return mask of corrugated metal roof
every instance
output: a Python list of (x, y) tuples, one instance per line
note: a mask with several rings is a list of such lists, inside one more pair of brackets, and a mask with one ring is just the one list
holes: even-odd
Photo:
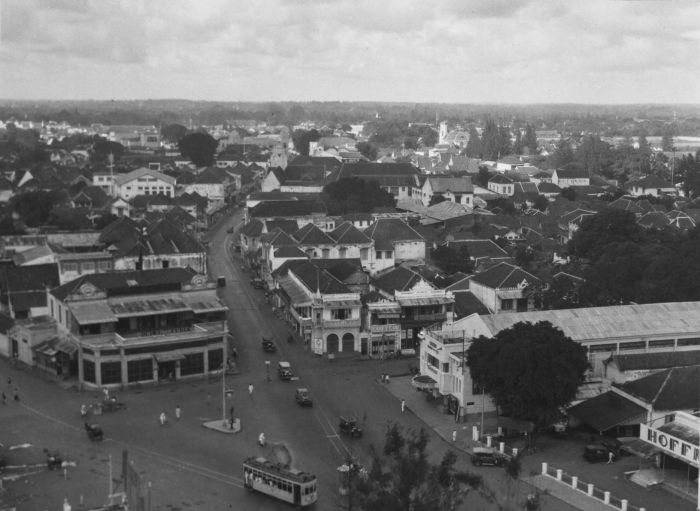
[(299, 285), (288, 275), (278, 276), (277, 281), (280, 287), (284, 290), (291, 300), (294, 306), (307, 306), (312, 304), (312, 300), (308, 296), (303, 288)]
[(95, 324), (111, 322), (116, 322), (117, 318), (106, 300), (104, 301), (96, 301), (76, 302), (70, 303), (70, 309), (76, 321), (81, 325)]
[(494, 334), (519, 322), (530, 322), (549, 321), (574, 340), (581, 341), (600, 339), (616, 339), (627, 337), (691, 336), (700, 333), (700, 302), (671, 302), (665, 303), (555, 310), (491, 315), (482, 315), (481, 317), (488, 329)]

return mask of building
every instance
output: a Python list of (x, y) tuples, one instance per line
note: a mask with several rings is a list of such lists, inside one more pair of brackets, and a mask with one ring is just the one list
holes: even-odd
[(202, 377), (221, 369), (226, 356), (225, 349), (228, 331), (226, 318), (227, 308), (216, 295), (216, 284), (208, 281), (206, 277), (182, 268), (117, 272), (86, 275), (47, 292), (50, 314), (57, 324), (59, 333), (64, 336), (77, 348), (76, 357), (79, 383), (87, 388), (116, 387), (193, 377)]
[(509, 312), (526, 312), (541, 308), (539, 297), (542, 283), (540, 279), (517, 266), (504, 262), (502, 262), (484, 271), (473, 276), (469, 281), (469, 289), (473, 295), (487, 307), (492, 313)]
[(498, 174), (489, 179), (488, 184), (488, 190), (494, 193), (504, 196), (512, 196), (514, 193), (514, 185), (512, 180), (504, 175)]
[(376, 181), (380, 187), (399, 200), (407, 198), (412, 195), (413, 191), (419, 184), (418, 177), (421, 173), (420, 169), (409, 163), (389, 163), (359, 162), (357, 163), (344, 163), (338, 172), (329, 176), (329, 181), (334, 178), (337, 180), (354, 177), (368, 181)]
[(575, 186), (590, 186), (590, 177), (587, 171), (583, 169), (556, 169), (552, 175), (552, 182), (560, 188), (565, 188)]
[(414, 190), (414, 197), (422, 200), (424, 206), (429, 206), (433, 197), (439, 196), (451, 202), (464, 205), (469, 207), (473, 207), (474, 188), (470, 177), (432, 176), (427, 176), (422, 187)]
[[(143, 166), (126, 174), (114, 175), (114, 181), (113, 192), (115, 196), (123, 199), (128, 200), (140, 195), (152, 195), (163, 194), (171, 197), (175, 197), (175, 189), (176, 179), (170, 176), (154, 170), (148, 169)], [(101, 182), (96, 184), (101, 187)]]
[(670, 183), (654, 175), (647, 175), (642, 178), (632, 182), (627, 185), (630, 194), (637, 197), (650, 195), (656, 197), (667, 195), (676, 195), (676, 188)]
[(404, 221), (397, 219), (380, 219), (375, 220), (364, 232), (374, 241), (374, 253), (369, 262), (368, 269), (372, 275), (385, 269), (390, 268), (405, 261), (424, 261), (426, 253), (425, 239)]
[(465, 331), (443, 330), (425, 330), (421, 341), (419, 375), (413, 378), (412, 384), (420, 390), (431, 392), (433, 397), (442, 399), (442, 403), (448, 413), (454, 415), (457, 421), (463, 421), (466, 415), (486, 413), (493, 415), (496, 411), (496, 406), (491, 397), (475, 384), (472, 379), (466, 363), (466, 354), (472, 339), (466, 337)]
[(605, 362), (611, 355), (640, 353), (661, 354), (672, 352), (688, 352), (700, 350), (700, 302), (673, 302), (663, 303), (539, 311), (504, 314), (472, 315), (455, 323), (455, 329), (491, 336), (519, 322), (532, 322), (547, 321), (564, 332), (569, 337), (587, 348), (591, 369), (590, 378), (602, 379), (605, 374)]

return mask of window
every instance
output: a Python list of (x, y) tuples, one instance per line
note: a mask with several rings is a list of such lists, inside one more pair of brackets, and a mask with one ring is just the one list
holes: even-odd
[(369, 251), (367, 248), (363, 248), (360, 250), (360, 254), (361, 260), (365, 260), (368, 259)]
[(673, 339), (667, 339), (663, 340), (651, 340), (648, 344), (649, 348), (663, 348), (674, 347), (675, 343)]
[(617, 343), (609, 343), (605, 344), (593, 345), (589, 346), (589, 353), (604, 352), (613, 352), (617, 351)]
[(77, 263), (67, 262), (63, 264), (63, 268), (64, 272), (75, 272), (78, 270)]
[(117, 361), (118, 362), (105, 362), (101, 363), (101, 380), (102, 384), (117, 384), (121, 383), (121, 362)]
[(678, 347), (685, 346), (696, 346), (700, 345), (700, 338), (688, 338), (684, 339), (678, 339), (677, 344)]
[(128, 361), (127, 368), (128, 383), (143, 381), (149, 381), (153, 379), (153, 363), (151, 358), (147, 358), (147, 359)]
[(501, 300), (501, 309), (504, 310), (512, 310), (513, 308), (513, 300), (511, 299), (505, 299)]
[(81, 264), (81, 267), (82, 271), (87, 272), (94, 272), (95, 268), (95, 263), (91, 261), (86, 261)]
[(385, 259), (392, 259), (393, 257), (393, 252), (391, 251), (386, 251), (385, 254)]
[(328, 249), (324, 248), (323, 250), (322, 248), (322, 258), (324, 259), (328, 259), (330, 255), (330, 249)]
[(376, 253), (376, 259), (378, 259), (378, 260), (383, 258), (383, 251), (377, 250)]
[(111, 270), (112, 268), (112, 261), (99, 261), (98, 266), (100, 270)]
[(192, 354), (187, 354), (184, 359), (180, 363), (180, 372), (181, 376), (196, 374), (200, 374), (204, 372), (204, 353), (194, 353)]
[(435, 368), (439, 368), (440, 364), (439, 360), (435, 357), (429, 354), (427, 356), (427, 364)]
[(87, 382), (96, 383), (95, 374), (95, 365), (93, 361), (83, 359), (82, 363), (83, 365), (83, 380)]
[(619, 345), (619, 350), (621, 351), (638, 350), (642, 350), (646, 349), (646, 341), (637, 341), (635, 342), (621, 342)]
[(347, 249), (344, 247), (340, 247), (339, 250), (339, 258), (346, 258), (347, 256)]
[(332, 309), (331, 312), (331, 316), (333, 320), (341, 320), (348, 319), (351, 317), (352, 313), (351, 309)]
[(213, 349), (208, 351), (208, 367), (210, 371), (217, 369), (221, 367), (223, 363), (223, 349)]

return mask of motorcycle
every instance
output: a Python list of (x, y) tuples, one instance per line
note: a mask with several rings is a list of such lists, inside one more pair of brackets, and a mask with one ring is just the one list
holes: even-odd
[(90, 424), (85, 421), (84, 426), (87, 434), (90, 440), (95, 441), (103, 441), (103, 432), (101, 428), (98, 424)]

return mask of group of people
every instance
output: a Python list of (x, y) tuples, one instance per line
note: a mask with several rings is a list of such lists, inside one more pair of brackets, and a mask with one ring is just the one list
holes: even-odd
[[(165, 411), (162, 411), (159, 416), (159, 422), (161, 426), (162, 426), (166, 425), (168, 420), (167, 415)], [(179, 405), (176, 405), (175, 410), (175, 416), (176, 420), (180, 420), (181, 416), (181, 409)]]
[(386, 373), (382, 373), (380, 377), (380, 381), (387, 384), (390, 383), (390, 375)]

